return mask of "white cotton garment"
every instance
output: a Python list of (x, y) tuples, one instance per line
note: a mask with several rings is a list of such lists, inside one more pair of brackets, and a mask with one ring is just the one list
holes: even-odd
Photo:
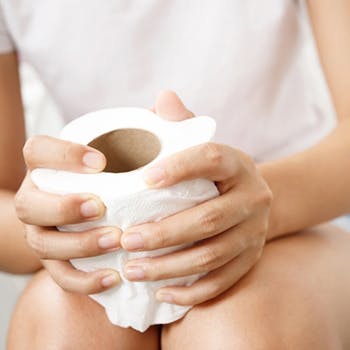
[[(206, 179), (197, 179), (184, 181), (170, 187), (159, 189), (149, 189), (142, 176), (145, 169), (160, 160), (185, 149), (209, 141), (215, 133), (215, 121), (208, 117), (197, 117), (178, 122), (166, 121), (148, 110), (137, 108), (118, 108), (98, 111), (84, 116), (73, 121), (64, 128), (61, 134), (63, 139), (82, 144), (88, 144), (100, 136), (109, 135), (114, 131), (146, 131), (154, 135), (159, 143), (159, 153), (149, 162), (143, 166), (132, 171), (114, 172), (106, 171), (95, 174), (85, 174), (49, 169), (36, 169), (30, 173), (33, 182), (43, 191), (59, 194), (76, 193), (92, 193), (100, 197), (106, 207), (106, 214), (102, 219), (95, 221), (61, 227), (61, 230), (78, 232), (101, 226), (116, 226), (123, 230), (138, 224), (157, 221), (216, 197), (219, 193), (214, 183)], [(189, 286), (199, 278), (199, 274), (158, 281), (133, 282), (126, 279), (123, 272), (125, 262), (132, 259), (164, 255), (189, 245), (184, 245), (148, 251), (129, 253), (122, 249), (96, 257), (71, 260), (73, 265), (79, 270), (90, 271), (106, 268), (112, 268), (120, 273), (122, 281), (116, 288), (90, 296), (104, 307), (109, 319), (113, 324), (123, 327), (131, 327), (139, 331), (145, 331), (150, 325), (171, 323), (183, 316), (191, 308), (157, 301), (155, 295), (159, 288), (171, 285)], [(120, 133), (108, 138), (107, 159), (107, 166), (117, 158), (117, 165), (140, 157), (147, 147), (153, 148), (149, 141), (140, 140), (136, 143), (131, 140), (133, 134), (124, 134), (125, 140), (117, 141), (124, 135)], [(127, 147), (116, 146), (116, 142), (122, 142)]]
[(197, 115), (206, 114), (215, 116), (217, 123), (216, 141), (239, 148), (259, 161), (269, 160), (307, 148), (324, 137), (335, 125), (335, 116), (309, 31), (307, 20), (302, 10), (303, 1), (287, 0), (173, 0), (169, 1), (159, 0), (0, 0), (0, 52), (18, 50), (21, 58), (33, 66), (50, 92), (66, 121), (88, 112), (103, 108), (130, 106), (149, 107), (153, 105), (156, 94), (162, 89), (171, 89), (177, 92), (188, 107)]

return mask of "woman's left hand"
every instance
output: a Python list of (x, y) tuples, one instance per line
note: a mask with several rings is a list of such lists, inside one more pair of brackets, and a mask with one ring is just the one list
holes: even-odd
[[(200, 178), (205, 178), (214, 181), (220, 193), (220, 196), (157, 222), (138, 225), (127, 229), (122, 236), (122, 246), (129, 251), (147, 251), (196, 242), (189, 247), (163, 256), (131, 260), (126, 263), (124, 270), (126, 277), (132, 281), (153, 281), (204, 273), (208, 273), (190, 286), (169, 286), (159, 289), (156, 296), (159, 300), (180, 305), (195, 305), (216, 297), (231, 287), (254, 266), (261, 255), (267, 235), (269, 214), (272, 198), (271, 191), (256, 168), (251, 158), (241, 151), (222, 144), (205, 143), (175, 154), (159, 162), (146, 172), (146, 181), (153, 188), (166, 187), (185, 180)], [(175, 99), (178, 105), (175, 109), (178, 116), (181, 102), (174, 93), (165, 92), (165, 99)]]

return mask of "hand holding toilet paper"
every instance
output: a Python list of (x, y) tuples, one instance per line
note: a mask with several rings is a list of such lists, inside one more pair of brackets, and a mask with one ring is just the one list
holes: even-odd
[[(49, 169), (34, 169), (31, 174), (32, 180), (41, 190), (57, 194), (80, 193), (92, 193), (100, 197), (106, 206), (106, 214), (101, 220), (59, 227), (62, 231), (68, 230), (77, 232), (100, 226), (115, 226), (124, 230), (131, 226), (142, 223), (156, 221), (201, 203), (218, 195), (218, 191), (214, 183), (205, 179), (198, 179), (185, 181), (169, 187), (160, 189), (149, 189), (142, 178), (144, 169), (163, 158), (185, 149), (211, 140), (215, 132), (215, 121), (208, 117), (197, 117), (177, 122), (164, 120), (148, 110), (136, 108), (116, 108), (90, 113), (73, 121), (62, 130), (61, 139), (95, 147), (106, 155), (107, 165), (104, 172), (95, 174), (85, 174)], [(122, 281), (116, 288), (90, 296), (104, 307), (108, 317), (113, 324), (123, 327), (130, 327), (144, 332), (150, 325), (170, 323), (182, 317), (191, 308), (156, 301), (155, 294), (159, 288), (169, 285), (190, 285), (201, 276), (195, 275), (153, 282), (130, 282), (122, 274), (124, 262), (132, 259), (166, 254), (184, 247), (178, 246), (149, 252), (128, 253), (122, 249), (96, 257), (71, 260), (72, 264), (79, 270), (91, 271), (103, 268), (112, 268), (120, 273)]]

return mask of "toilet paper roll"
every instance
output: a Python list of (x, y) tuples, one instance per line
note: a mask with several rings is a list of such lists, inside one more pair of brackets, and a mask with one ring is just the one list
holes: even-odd
[[(65, 140), (92, 146), (105, 154), (107, 162), (104, 172), (93, 174), (85, 174), (49, 169), (34, 169), (31, 174), (31, 179), (41, 190), (57, 194), (80, 193), (93, 193), (100, 197), (106, 206), (105, 216), (97, 221), (58, 227), (62, 231), (82, 231), (101, 226), (116, 226), (124, 230), (133, 225), (160, 220), (168, 216), (196, 205), (218, 195), (218, 191), (213, 182), (203, 179), (185, 181), (163, 189), (149, 189), (145, 183), (142, 176), (145, 168), (165, 157), (195, 145), (209, 141), (214, 136), (216, 124), (212, 118), (202, 116), (175, 122), (165, 120), (148, 110), (137, 108), (118, 108), (96, 111), (76, 119), (64, 127), (60, 137)], [(122, 273), (125, 262), (132, 259), (166, 254), (184, 247), (184, 245), (147, 252), (128, 253), (122, 249), (117, 251), (96, 257), (71, 260), (73, 265), (79, 270), (88, 271), (104, 268), (113, 268), (120, 273), (122, 281), (116, 288), (90, 296), (105, 308), (108, 318), (113, 324), (123, 327), (130, 327), (144, 332), (150, 325), (170, 323), (182, 317), (191, 308), (158, 302), (155, 297), (156, 290), (167, 285), (190, 285), (201, 276), (196, 275), (153, 282), (129, 282)]]

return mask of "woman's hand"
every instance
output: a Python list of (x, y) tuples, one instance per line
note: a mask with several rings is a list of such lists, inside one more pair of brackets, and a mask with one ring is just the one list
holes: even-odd
[(59, 232), (55, 226), (84, 222), (98, 219), (104, 215), (105, 207), (99, 198), (91, 194), (86, 193), (82, 194), (58, 195), (46, 193), (38, 190), (31, 181), (29, 174), (30, 170), (38, 167), (60, 169), (78, 172), (91, 173), (102, 171), (106, 162), (104, 155), (95, 149), (46, 136), (35, 136), (28, 140), (23, 151), (25, 160), (29, 170), (16, 196), (15, 203), (18, 217), (24, 223), (26, 239), (28, 243), (40, 257), (43, 264), (55, 281), (65, 290), (87, 294), (96, 293), (116, 285), (119, 281), (119, 274), (113, 270), (101, 270), (88, 273), (76, 270), (67, 260), (74, 258), (93, 256), (116, 250), (120, 247), (120, 241), (121, 231), (114, 227), (102, 227), (84, 232)]
[[(199, 178), (206, 178), (215, 182), (220, 193), (219, 197), (205, 202), (197, 206), (166, 218), (159, 222), (134, 226), (125, 231), (122, 236), (122, 247), (130, 251), (146, 251), (195, 242), (195, 244), (185, 249), (158, 257), (131, 260), (125, 266), (124, 272), (130, 281), (151, 281), (204, 273), (208, 273), (189, 287), (168, 286), (157, 291), (157, 298), (162, 301), (184, 305), (192, 305), (204, 302), (219, 295), (232, 286), (254, 266), (262, 252), (268, 229), (268, 220), (272, 196), (271, 192), (264, 180), (257, 170), (251, 158), (242, 152), (225, 145), (213, 143), (206, 143), (186, 150), (169, 157), (150, 168), (145, 175), (147, 183), (153, 188), (159, 188), (169, 186), (184, 180)], [(178, 108), (176, 116), (191, 117), (190, 113)], [(166, 111), (166, 105), (164, 101), (159, 108)], [(166, 92), (169, 100), (172, 93)], [(161, 115), (157, 109), (157, 104), (155, 111)]]

